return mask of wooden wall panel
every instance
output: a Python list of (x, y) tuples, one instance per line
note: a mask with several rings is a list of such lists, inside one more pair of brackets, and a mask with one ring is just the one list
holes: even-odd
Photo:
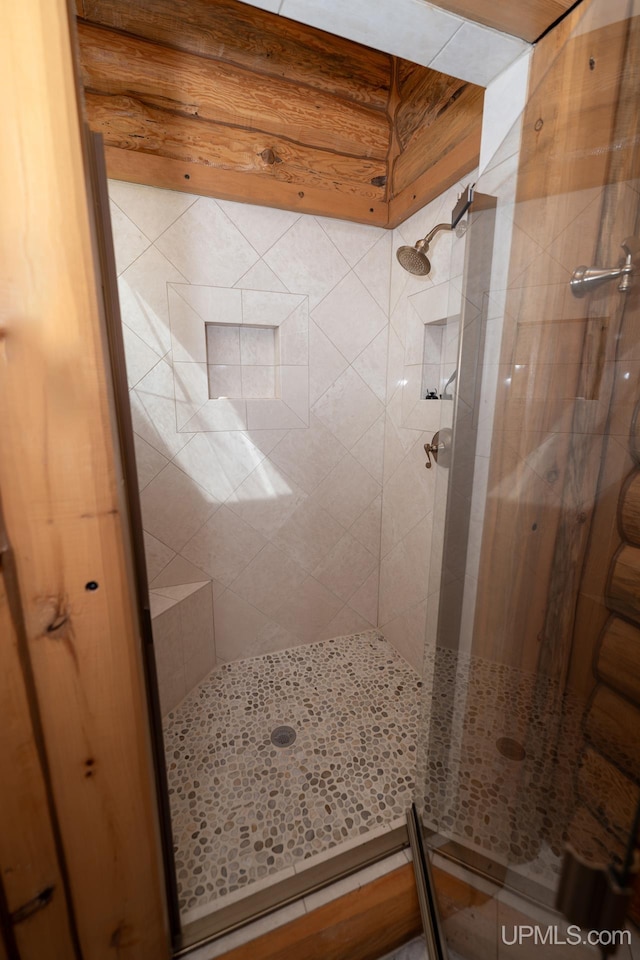
[(110, 176), (177, 189), (392, 227), (448, 187), (478, 163), (483, 92), (480, 88), (232, 0), (150, 0), (121, 4), (111, 0), (83, 0), (84, 17), (79, 24), (80, 54), (89, 125), (105, 137)]
[(393, 185), (394, 195), (399, 194), (414, 183), (437, 162), (441, 162), (461, 143), (473, 145), (478, 159), (480, 145), (484, 92), (482, 88), (467, 83), (459, 92), (459, 95), (449, 101), (447, 107), (436, 115), (433, 120), (427, 115), (419, 121), (407, 144), (395, 161), (393, 176)]
[(640, 546), (640, 469), (631, 476), (623, 492), (620, 508), (620, 527), (623, 538), (636, 546)]
[[(263, 135), (251, 131), (226, 129), (216, 124), (207, 125), (196, 119), (167, 112), (127, 96), (111, 97), (87, 92), (85, 98), (92, 122), (92, 129), (104, 136), (108, 146), (140, 153), (214, 168), (243, 176), (249, 174), (266, 181), (289, 183), (305, 188), (320, 188), (342, 194), (345, 203), (351, 199), (384, 200), (384, 188), (373, 185), (371, 181), (385, 173), (385, 162), (342, 155), (331, 151), (314, 150), (288, 140), (271, 137), (266, 142)], [(253, 202), (262, 201), (258, 189)], [(268, 148), (271, 152), (266, 161), (262, 155)]]
[(154, 42), (164, 47), (187, 51), (203, 58), (241, 67), (253, 74), (282, 79), (308, 87), (310, 99), (317, 90), (370, 106), (384, 112), (387, 104), (392, 59), (389, 55), (233, 0), (135, 0), (126, 4), (116, 0), (84, 0), (85, 17), (92, 22), (102, 24)]
[(612, 759), (626, 776), (640, 783), (640, 709), (604, 685), (598, 685), (585, 722), (585, 736), (601, 754)]
[(515, 36), (533, 42), (557, 20), (565, 14), (573, 4), (575, 0), (527, 0), (523, 2), (515, 3), (511, 0), (434, 0), (435, 5), (466, 18)]
[(8, 912), (13, 915), (46, 891), (50, 891), (50, 900), (47, 905), (15, 925), (12, 929), (22, 960), (79, 960), (75, 947), (72, 915), (56, 845), (55, 831), (43, 767), (37, 746), (32, 714), (34, 708), (32, 683), (24, 645), (23, 624), (13, 557), (3, 536), (0, 507), (0, 714), (2, 721), (0, 728), (0, 874)]
[(596, 671), (599, 679), (635, 702), (640, 704), (640, 628), (618, 617), (612, 617), (604, 631), (596, 664)]
[[(99, 91), (102, 96), (129, 97), (165, 111), (212, 122), (223, 129), (218, 135), (232, 141), (235, 132), (258, 127), (277, 138), (308, 146), (324, 148), (337, 153), (384, 160), (388, 144), (388, 122), (385, 114), (317, 89), (311, 97), (308, 86), (256, 73), (248, 78), (246, 70), (225, 62), (207, 59), (103, 28), (80, 23), (79, 32), (83, 81), (86, 90)], [(205, 136), (214, 134), (209, 126)]]
[[(161, 960), (169, 954), (139, 633), (132, 594), (125, 508), (120, 498), (99, 296), (100, 278), (96, 275), (67, 6), (65, 0), (23, 0), (5, 8), (0, 36), (0, 80), (8, 101), (3, 114), (4, 146), (0, 159), (0, 259), (4, 278), (1, 310), (0, 389), (0, 479), (8, 534), (15, 552), (27, 640), (57, 815), (82, 956), (87, 960)], [(51, 942), (42, 940), (38, 958), (53, 956)]]
[(400, 59), (397, 66), (397, 102), (393, 115), (395, 146), (389, 156), (389, 226), (395, 226), (462, 178), (477, 165), (479, 158), (484, 92), (482, 88)]

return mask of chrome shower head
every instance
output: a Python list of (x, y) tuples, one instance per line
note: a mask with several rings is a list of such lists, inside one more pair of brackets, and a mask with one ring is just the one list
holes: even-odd
[(397, 250), (396, 255), (398, 261), (402, 267), (410, 273), (417, 276), (425, 276), (429, 274), (431, 265), (425, 251), (428, 250), (429, 244), (424, 240), (419, 240), (414, 246), (404, 245)]

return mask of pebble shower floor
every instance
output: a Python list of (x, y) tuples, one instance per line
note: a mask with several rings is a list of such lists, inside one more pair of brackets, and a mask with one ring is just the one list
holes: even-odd
[[(413, 799), (420, 682), (416, 673), (376, 631), (292, 648), (215, 668), (166, 719), (164, 728), (180, 908), (185, 921), (224, 905), (252, 886), (344, 843), (392, 825), (405, 814)], [(296, 740), (284, 749), (271, 743), (271, 732), (281, 724), (295, 728)]]

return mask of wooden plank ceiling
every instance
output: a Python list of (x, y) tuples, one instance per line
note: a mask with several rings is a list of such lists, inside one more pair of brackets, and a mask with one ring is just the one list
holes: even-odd
[(471, 170), (478, 162), (484, 89), (233, 0), (77, 0), (80, 61), (89, 125), (104, 135), (110, 176), (158, 186), (393, 227)]
[(434, 5), (468, 19), (521, 38), (529, 42), (535, 42), (552, 24), (565, 15), (576, 0), (510, 0), (430, 0)]

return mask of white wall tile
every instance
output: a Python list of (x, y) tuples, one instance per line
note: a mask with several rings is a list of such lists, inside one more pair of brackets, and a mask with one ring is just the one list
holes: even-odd
[(531, 48), (526, 50), (507, 68), (490, 82), (485, 92), (479, 167), (479, 174), (483, 172), (507, 135), (515, 124), (519, 126), (526, 101), (531, 54)]
[(307, 366), (287, 365), (281, 365), (276, 369), (279, 381), (279, 391), (282, 401), (298, 416), (306, 427), (309, 423), (309, 375)]
[(127, 380), (130, 388), (136, 385), (144, 376), (151, 371), (162, 357), (127, 326), (124, 322), (122, 328), (126, 362)]
[(145, 554), (148, 577), (150, 581), (160, 574), (161, 572), (175, 556), (175, 551), (163, 543), (146, 531), (144, 533), (144, 542)]
[(156, 246), (190, 283), (218, 285), (228, 287), (233, 285), (259, 258), (255, 250), (213, 200), (201, 197), (156, 240)]
[(294, 594), (290, 595), (278, 611), (276, 618), (280, 624), (301, 638), (302, 642), (311, 642), (323, 638), (327, 627), (341, 608), (343, 604), (333, 594), (312, 577), (308, 577), (299, 587)]
[(118, 276), (137, 259), (150, 244), (150, 240), (112, 200), (110, 206), (110, 213), (116, 264), (116, 271)]
[(306, 578), (306, 572), (286, 555), (271, 544), (267, 544), (248, 565), (231, 586), (233, 592), (245, 600), (265, 615), (273, 619), (286, 600), (293, 595)]
[(359, 613), (370, 623), (375, 626), (378, 624), (378, 609), (379, 575), (378, 563), (376, 559), (375, 565), (367, 579), (349, 599), (350, 606)]
[(390, 302), (391, 262), (393, 251), (392, 241), (393, 237), (392, 232), (386, 230), (373, 247), (355, 266), (355, 272), (365, 287), (385, 313), (388, 314)]
[(212, 364), (223, 363), (240, 364), (240, 326), (233, 324), (222, 324), (208, 323), (205, 332), (207, 343), (207, 363)]
[(261, 256), (298, 220), (301, 214), (269, 207), (263, 207), (255, 204), (218, 200), (218, 205)]
[(170, 458), (181, 449), (189, 439), (189, 435), (180, 433), (176, 430), (176, 409), (174, 391), (174, 378), (171, 365), (163, 359), (136, 386), (130, 394), (132, 418), (134, 431), (162, 454)]
[(218, 660), (225, 662), (241, 659), (256, 655), (256, 638), (270, 622), (268, 618), (230, 590), (226, 590), (214, 603), (214, 619), (216, 654)]
[(172, 357), (174, 362), (207, 363), (207, 342), (205, 325), (200, 315), (193, 310), (177, 292), (175, 288), (169, 287), (168, 294), (172, 349)]
[(349, 270), (349, 265), (313, 217), (299, 219), (264, 256), (264, 260), (292, 293), (303, 293), (307, 295), (312, 310)]
[(382, 559), (381, 566), (380, 595), (380, 623), (383, 630), (386, 623), (426, 597), (427, 593), (430, 552), (430, 525), (426, 517), (409, 532), (407, 536)]
[(207, 366), (209, 394), (209, 399), (239, 398), (245, 396), (243, 385), (243, 368), (239, 365), (223, 365), (213, 364)]
[(345, 447), (350, 449), (380, 416), (384, 408), (380, 401), (353, 368), (349, 367), (313, 406), (313, 412)]
[(240, 332), (240, 362), (244, 365), (254, 365), (272, 366), (276, 363), (275, 346), (275, 331), (270, 327), (263, 327), (243, 326)]
[(362, 436), (351, 449), (351, 454), (368, 472), (380, 485), (383, 481), (385, 417), (381, 416)]
[(278, 326), (283, 323), (286, 319), (303, 301), (305, 297), (295, 294), (266, 292), (249, 290), (242, 290), (243, 323), (251, 325)]
[(186, 425), (191, 419), (208, 401), (210, 397), (210, 391), (207, 365), (203, 363), (180, 363), (172, 362), (176, 430), (182, 434), (186, 429)]
[(337, 543), (344, 533), (344, 527), (340, 524), (325, 510), (318, 504), (308, 499), (297, 508), (279, 530), (273, 542), (291, 558), (310, 573)]
[(308, 305), (305, 299), (287, 318), (277, 329), (279, 363), (287, 365), (309, 365), (309, 326)]
[(331, 341), (311, 319), (309, 325), (309, 364), (310, 386), (310, 403), (313, 405), (339, 377), (348, 366), (348, 362)]
[(185, 280), (182, 275), (162, 254), (155, 246), (150, 246), (118, 279), (119, 300), (122, 319), (150, 348), (163, 357), (171, 348), (167, 287), (168, 282), (179, 282)]
[[(353, 361), (387, 324), (386, 315), (371, 296), (354, 272), (349, 272), (312, 312), (311, 317), (349, 362)], [(357, 315), (358, 323), (353, 321)]]
[(349, 601), (353, 595), (363, 584), (375, 568), (377, 571), (377, 558), (348, 533), (346, 533), (336, 545), (325, 557), (313, 572), (314, 577), (335, 595), (345, 602)]
[(381, 513), (382, 509), (382, 497), (379, 496), (367, 507), (353, 525), (349, 528), (349, 532), (355, 537), (374, 555), (379, 556), (380, 550)]
[(342, 636), (346, 636), (365, 631), (369, 631), (374, 625), (356, 611), (348, 604), (344, 604), (342, 608), (323, 630), (321, 635), (329, 639)]
[(286, 288), (269, 267), (261, 259), (243, 275), (234, 285), (240, 289), (275, 292), (286, 292)]
[(355, 458), (348, 453), (334, 468), (320, 484), (313, 495), (313, 500), (325, 509), (343, 526), (347, 528), (357, 520), (369, 504), (380, 495), (381, 486)]
[(173, 464), (169, 463), (142, 491), (141, 501), (144, 529), (178, 552), (218, 507), (220, 501), (191, 479)]
[(204, 284), (169, 283), (169, 289), (175, 291), (200, 317), (204, 323), (242, 324), (242, 292), (238, 290)]
[(234, 491), (227, 500), (227, 505), (239, 516), (267, 538), (273, 537), (288, 518), (306, 498), (306, 494), (269, 459), (265, 459)]
[(316, 217), (317, 221), (351, 267), (355, 266), (371, 249), (384, 233), (384, 229), (332, 218)]
[(160, 189), (140, 184), (110, 179), (108, 183), (109, 196), (122, 210), (126, 210), (127, 215), (150, 241), (154, 241), (183, 213), (197, 200), (197, 196), (176, 191)]
[(270, 459), (298, 484), (307, 493), (312, 493), (320, 483), (346, 453), (345, 448), (320, 421), (312, 417), (308, 429), (289, 432), (270, 454)]
[(367, 384), (383, 403), (386, 397), (386, 383), (388, 351), (388, 327), (385, 317), (385, 322), (380, 332), (353, 361), (353, 366)]
[(169, 461), (166, 457), (149, 444), (141, 437), (134, 433), (134, 438), (136, 462), (139, 490), (141, 490), (166, 466)]
[(246, 400), (247, 410), (247, 425), (249, 430), (256, 430), (277, 427), (288, 429), (298, 429), (306, 427), (306, 422), (302, 419), (282, 400), (277, 399), (250, 399)]
[(149, 606), (151, 618), (154, 619), (159, 617), (165, 612), (175, 606), (177, 601), (173, 598), (171, 598), (161, 595), (154, 591), (151, 591), (149, 595)]
[(264, 456), (261, 450), (241, 431), (219, 431), (207, 433), (199, 433), (190, 438), (189, 443), (175, 456), (175, 462), (185, 473), (217, 499), (221, 501), (226, 500), (263, 460)]
[[(205, 589), (207, 601), (213, 599), (220, 658), (233, 659), (370, 627), (374, 621), (371, 572), (379, 555), (387, 325), (388, 272), (381, 268), (392, 237), (381, 229), (313, 218), (163, 192), (154, 211), (154, 189), (123, 185), (117, 195), (157, 239), (120, 279), (132, 324), (129, 335), (133, 415), (138, 435), (151, 578), (161, 603), (184, 603), (191, 590)], [(360, 374), (309, 317), (309, 302), (318, 303), (347, 277), (335, 299), (354, 334), (350, 350)], [(180, 667), (165, 670), (163, 703), (180, 700), (211, 665), (211, 644), (184, 649)], [(265, 385), (242, 391), (228, 382), (211, 383), (212, 393), (259, 393), (257, 398), (210, 399), (209, 370), (240, 373), (248, 363), (254, 373), (268, 368), (280, 396), (264, 400)], [(338, 381), (338, 391), (320, 405), (336, 434), (309, 412), (309, 403), (319, 401)], [(354, 454), (333, 474), (348, 453), (338, 436), (354, 445)], [(344, 601), (357, 592), (359, 611)]]
[(216, 512), (185, 545), (181, 551), (182, 555), (191, 562), (204, 570), (214, 579), (225, 585), (230, 585), (265, 544), (265, 539), (223, 504)]
[[(241, 368), (242, 396), (247, 399), (275, 398), (276, 387), (275, 380), (275, 368), (273, 365), (269, 366), (252, 366), (243, 364)], [(308, 411), (308, 402), (306, 408)]]
[(182, 557), (178, 555), (164, 567), (162, 571), (150, 584), (151, 589), (156, 589), (161, 590), (168, 587), (204, 582), (208, 577), (206, 573), (187, 561)]

